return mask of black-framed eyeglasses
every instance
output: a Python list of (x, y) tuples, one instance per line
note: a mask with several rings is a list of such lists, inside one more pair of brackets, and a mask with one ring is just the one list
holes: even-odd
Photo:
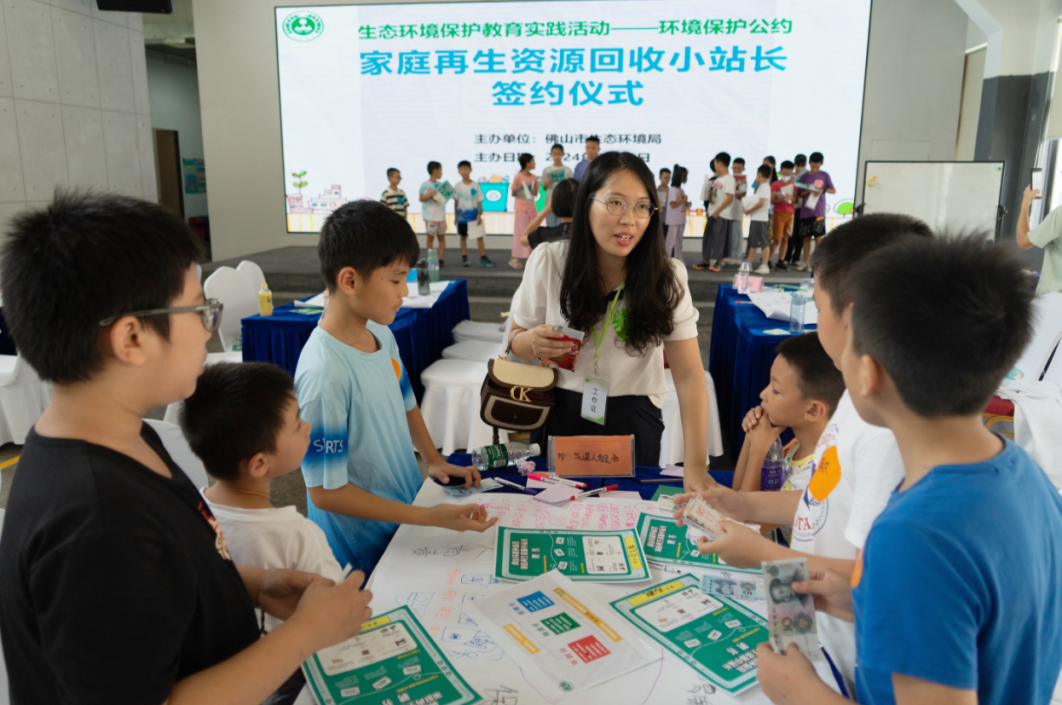
[[(605, 205), (608, 213), (614, 216), (621, 216), (627, 212), (629, 205), (626, 201), (618, 198), (613, 198), (606, 200), (601, 200), (591, 196), (591, 200), (596, 201)], [(657, 207), (653, 203), (641, 202), (634, 204), (633, 211), (636, 218), (643, 220), (648, 219), (657, 211)]]
[(145, 310), (126, 313), (110, 317), (99, 322), (100, 327), (108, 326), (125, 316), (143, 317), (175, 313), (190, 313), (195, 312), (199, 314), (204, 327), (209, 333), (217, 330), (220, 324), (224, 304), (216, 298), (206, 299), (204, 305)]

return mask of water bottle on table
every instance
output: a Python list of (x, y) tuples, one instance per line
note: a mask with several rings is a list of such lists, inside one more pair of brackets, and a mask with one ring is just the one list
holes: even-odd
[(747, 260), (748, 259), (743, 259), (736, 277), (736, 289), (739, 294), (747, 294), (749, 290), (749, 279), (751, 268)]
[(439, 269), (439, 261), (438, 250), (434, 249), (428, 249), (428, 269), (430, 280), (430, 282), (438, 282), (440, 274)]
[(760, 491), (776, 491), (780, 490), (785, 480), (784, 450), (780, 438), (776, 438), (768, 451), (762, 467), (760, 486)]
[(540, 446), (536, 444), (527, 445), (522, 443), (510, 442), (510, 443), (487, 446), (474, 449), (471, 454), (472, 463), (479, 472), (495, 469), (502, 468), (533, 456), (541, 455)]
[(791, 294), (790, 326), (789, 330), (790, 334), (798, 335), (804, 333), (804, 326), (806, 302), (806, 297), (803, 292), (798, 291)]

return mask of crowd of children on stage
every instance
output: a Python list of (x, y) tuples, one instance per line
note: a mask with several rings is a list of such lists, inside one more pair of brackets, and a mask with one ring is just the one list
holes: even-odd
[[(721, 151), (711, 162), (712, 173), (706, 176), (700, 195), (707, 217), (702, 244), (702, 261), (691, 268), (719, 272), (727, 265), (738, 265), (746, 259), (760, 276), (778, 270), (809, 271), (812, 243), (819, 243), (825, 234), (826, 193), (837, 193), (829, 174), (822, 169), (824, 155), (814, 151), (809, 158), (802, 153), (778, 166), (774, 156), (765, 157), (749, 184), (745, 160)], [(573, 171), (562, 163), (566, 152), (561, 144), (551, 146), (551, 162), (538, 178), (533, 154), (519, 154), (520, 169), (512, 179), (509, 190), (515, 202), (510, 267), (520, 270), (532, 250), (528, 243), (529, 227), (538, 213), (536, 205), (541, 189), (545, 189), (544, 219), (547, 227), (556, 227), (561, 221), (552, 211), (552, 198), (558, 183), (572, 179), (571, 189), (576, 191), (582, 170), (598, 153), (599, 139), (591, 135), (586, 142), (587, 157)], [(661, 168), (657, 199), (662, 212), (667, 256), (683, 260), (683, 240), (691, 201), (683, 186), (688, 180), (688, 169), (676, 164), (673, 169)], [(419, 195), (429, 250), (437, 239), (440, 267), (445, 266), (446, 200), (436, 199), (442, 173), (442, 164), (435, 161), (428, 162), (429, 179), (422, 184)], [(462, 266), (469, 266), (467, 255), (468, 222), (483, 223), (482, 188), (470, 178), (471, 162), (461, 161), (457, 166), (462, 179), (455, 188), (455, 219), (461, 240)], [(381, 201), (405, 218), (408, 214), (408, 198), (398, 187), (402, 173), (393, 167), (387, 171), (389, 186), (381, 195)], [(477, 240), (481, 267), (493, 267), (481, 235)], [(751, 220), (746, 246), (743, 231), (743, 223), (746, 216)]]
[[(27, 438), (10, 495), (0, 549), (0, 629), (14, 704), (50, 702), (232, 703), (289, 702), (302, 686), (297, 668), (312, 652), (354, 636), (369, 613), (370, 592), (359, 589), (401, 523), (483, 532), (495, 523), (478, 504), (412, 506), (421, 482), (416, 453), (437, 482), (479, 485), (478, 471), (447, 464), (431, 442), (389, 326), (399, 308), (420, 248), (404, 213), (407, 201), (394, 171), (382, 203), (363, 199), (337, 208), (322, 228), (318, 251), (331, 302), (302, 352), (294, 380), (280, 368), (257, 363), (202, 365), (222, 306), (205, 298), (195, 270), (198, 249), (185, 224), (160, 206), (113, 195), (59, 194), (51, 205), (16, 217), (3, 253), (4, 313), (21, 354), (54, 389), (53, 401)], [(871, 215), (849, 221), (821, 239), (812, 256), (819, 330), (781, 343), (759, 406), (749, 411), (733, 489), (719, 486), (700, 494), (733, 520), (783, 529), (781, 542), (737, 524), (700, 549), (739, 567), (791, 556), (807, 556), (813, 579), (793, 588), (817, 596), (819, 637), (838, 675), (836, 684), (825, 684), (799, 649), (776, 655), (766, 643), (758, 649), (760, 683), (774, 703), (846, 702), (835, 688), (864, 703), (1048, 703), (1062, 664), (1062, 498), (1024, 450), (984, 428), (980, 412), (1031, 337), (1032, 285), (1011, 252), (983, 241), (938, 237), (923, 223), (907, 216)], [(150, 409), (181, 400), (184, 436), (217, 482), (210, 489), (194, 487), (142, 418)], [(703, 194), (712, 209), (706, 241), (713, 267), (728, 259), (738, 190), (725, 153), (715, 157), (715, 178)], [(764, 160), (741, 212), (753, 216), (774, 202), (774, 232), (786, 233), (793, 199), (776, 186), (772, 160)], [(561, 208), (531, 218), (524, 230), (542, 237), (563, 237), (575, 192), (566, 173), (542, 180)], [(678, 166), (660, 184), (667, 246), (681, 255), (680, 219), (689, 205)], [(270, 480), (301, 467), (309, 497), (309, 519), (270, 503)], [(785, 454), (787, 474), (782, 491), (760, 492), (763, 457), (786, 428), (795, 435)], [(445, 234), (445, 214), (429, 209), (442, 167), (433, 162), (422, 194), (430, 238)], [(785, 244), (756, 224), (749, 243), (766, 261)], [(458, 201), (465, 224), (481, 218), (480, 195), (466, 189)], [(820, 238), (820, 202), (802, 205), (804, 234)], [(833, 188), (816, 152), (807, 183)], [(511, 189), (534, 193), (533, 157)], [(467, 187), (471, 166), (458, 166)]]

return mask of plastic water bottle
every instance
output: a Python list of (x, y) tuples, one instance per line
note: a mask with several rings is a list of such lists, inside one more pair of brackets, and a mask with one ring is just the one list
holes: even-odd
[(258, 294), (258, 300), (259, 314), (262, 316), (271, 316), (273, 313), (272, 292), (264, 282)]
[(438, 250), (434, 249), (428, 249), (428, 267), (430, 282), (439, 282), (439, 261)]
[(430, 275), (428, 262), (422, 259), (417, 262), (416, 270), (417, 274), (418, 294), (423, 296), (430, 295)]
[(749, 279), (751, 268), (747, 260), (748, 259), (743, 259), (736, 277), (736, 286), (738, 294), (747, 294), (749, 289)]
[(790, 326), (789, 332), (794, 335), (803, 334), (804, 328), (806, 297), (802, 292), (798, 291), (791, 294)]
[(780, 438), (776, 438), (767, 453), (761, 472), (761, 491), (777, 491), (781, 489), (785, 480), (784, 450)]
[(540, 455), (540, 446), (536, 444), (527, 445), (522, 443), (510, 442), (510, 443), (480, 447), (472, 451), (471, 456), (472, 462), (476, 469), (481, 472), (504, 467), (534, 456)]

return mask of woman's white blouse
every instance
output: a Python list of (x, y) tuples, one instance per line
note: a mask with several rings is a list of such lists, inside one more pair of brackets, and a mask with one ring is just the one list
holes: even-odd
[[(560, 296), (561, 280), (569, 243), (565, 240), (538, 246), (527, 261), (517, 305), (513, 313), (515, 323), (526, 330), (544, 324), (569, 325), (560, 312)], [(618, 337), (614, 326), (609, 326), (598, 355), (598, 373), (610, 379), (609, 396), (639, 395), (649, 396), (656, 407), (661, 407), (667, 392), (663, 361), (663, 346), (659, 345), (639, 357), (629, 353), (623, 340)], [(699, 313), (692, 303), (688, 287), (688, 276), (684, 263), (671, 258), (681, 290), (681, 297), (673, 315), (673, 332), (664, 340), (673, 341), (696, 338)], [(573, 371), (560, 370), (560, 387), (574, 392), (582, 392), (584, 377), (594, 375), (594, 345), (588, 334)], [(620, 298), (615, 310), (626, 313), (625, 298)], [(596, 332), (600, 335), (599, 323)]]

